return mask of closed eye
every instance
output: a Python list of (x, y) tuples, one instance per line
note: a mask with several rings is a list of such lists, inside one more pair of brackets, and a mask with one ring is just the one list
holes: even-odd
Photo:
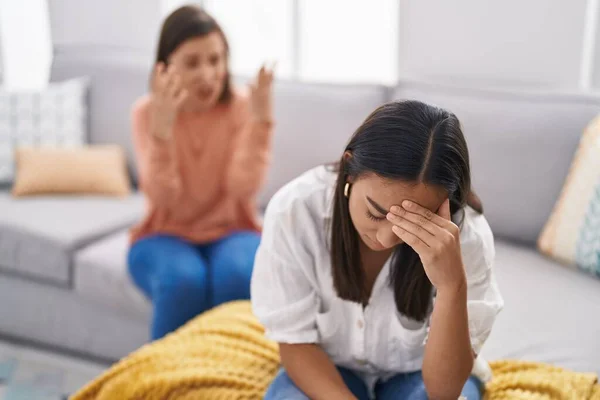
[(366, 214), (367, 217), (371, 220), (377, 222), (381, 221), (387, 218), (383, 217), (378, 217), (373, 214), (367, 209)]
[(218, 54), (213, 54), (215, 55), (211, 55), (210, 59), (209, 57), (209, 62), (211, 66), (214, 66), (218, 64), (220, 60), (220, 58)]
[(199, 62), (198, 57), (194, 56), (189, 56), (185, 61), (185, 63), (186, 67), (192, 69), (198, 66)]

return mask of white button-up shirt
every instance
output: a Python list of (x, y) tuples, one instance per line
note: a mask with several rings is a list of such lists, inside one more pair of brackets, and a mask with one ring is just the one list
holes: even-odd
[[(273, 197), (267, 208), (261, 242), (256, 257), (251, 287), (251, 295), (254, 312), (266, 329), (268, 338), (281, 343), (315, 343), (320, 345), (336, 365), (351, 369), (360, 375), (372, 391), (378, 379), (384, 380), (398, 373), (421, 370), (428, 331), (428, 320), (424, 323), (412, 320), (398, 313), (394, 300), (393, 287), (389, 284), (390, 260), (386, 262), (376, 280), (367, 306), (338, 298), (333, 283), (331, 261), (328, 247), (335, 174), (325, 167), (318, 167), (307, 172), (284, 187)], [(484, 216), (467, 207), (464, 214), (460, 211), (456, 217), (462, 219), (460, 240), (468, 287), (468, 304), (469, 328), (473, 349), (477, 354), (490, 332), (494, 321), (503, 304), (493, 273), (494, 246), (492, 233)]]

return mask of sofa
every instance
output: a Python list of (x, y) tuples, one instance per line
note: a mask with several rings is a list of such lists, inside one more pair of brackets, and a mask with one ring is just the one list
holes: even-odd
[[(559, 194), (581, 134), (587, 123), (600, 111), (600, 97), (588, 94), (522, 91), (509, 89), (459, 87), (449, 84), (403, 81), (394, 86), (306, 83), (280, 80), (275, 83), (275, 106), (276, 124), (272, 167), (259, 201), (262, 208), (281, 185), (313, 166), (336, 160), (352, 132), (373, 109), (389, 100), (414, 98), (448, 108), (461, 120), (470, 150), (474, 189), (483, 201), (484, 209), (496, 237), (496, 273), (506, 304), (482, 353), (488, 359), (512, 358), (548, 362), (574, 370), (600, 372), (600, 280), (540, 256), (536, 249), (537, 238)], [(144, 215), (144, 196), (136, 192), (127, 198), (50, 196), (14, 199), (6, 187), (0, 193), (0, 338), (21, 341), (111, 363), (149, 341), (150, 304), (133, 285), (127, 273), (128, 229)], [(51, 75), (55, 81), (85, 75), (91, 78), (89, 98), (89, 143), (120, 143), (127, 151), (133, 185), (136, 177), (129, 127), (129, 104), (146, 91), (149, 66), (144, 59), (99, 56), (89, 50), (55, 54)]]

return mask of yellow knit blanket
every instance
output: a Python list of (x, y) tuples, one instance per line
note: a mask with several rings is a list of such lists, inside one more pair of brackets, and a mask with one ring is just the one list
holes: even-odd
[[(264, 337), (264, 329), (251, 313), (249, 302), (241, 301), (227, 304), (203, 314), (164, 339), (144, 346), (114, 365), (71, 397), (72, 400), (129, 400), (204, 399), (208, 400), (261, 399), (280, 366), (277, 345)], [(571, 372), (544, 364), (513, 361), (498, 361), (490, 364), (495, 376), (487, 386), (485, 399), (493, 400), (600, 400), (600, 385), (596, 384), (596, 375)]]

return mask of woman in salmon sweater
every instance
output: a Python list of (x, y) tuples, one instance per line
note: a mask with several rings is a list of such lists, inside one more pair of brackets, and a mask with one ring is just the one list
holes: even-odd
[(198, 314), (219, 304), (238, 299), (248, 299), (254, 256), (260, 240), (255, 198), (264, 180), (269, 158), (272, 129), (272, 68), (262, 68), (247, 94), (232, 87), (228, 66), (228, 43), (218, 23), (201, 8), (187, 5), (174, 11), (163, 23), (159, 41), (151, 93), (135, 102), (132, 113), (133, 135), (140, 186), (147, 199), (148, 208), (146, 218), (132, 230), (132, 244), (128, 256), (129, 272), (134, 282), (153, 304), (152, 339), (157, 339), (174, 330)]

